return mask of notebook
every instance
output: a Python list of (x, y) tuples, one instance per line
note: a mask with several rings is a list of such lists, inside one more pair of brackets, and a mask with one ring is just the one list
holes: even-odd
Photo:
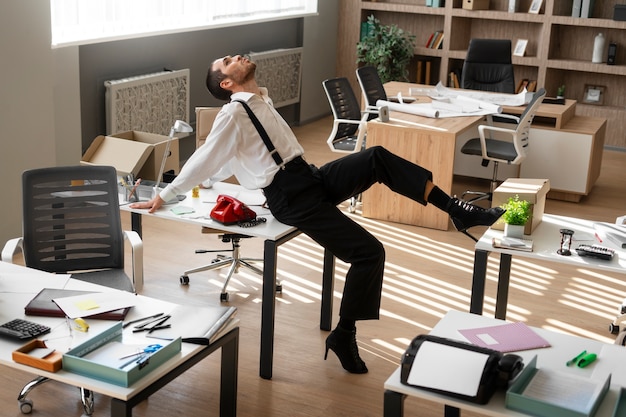
[[(93, 291), (83, 291), (59, 289), (44, 288), (25, 306), (25, 315), (36, 316), (61, 317), (65, 317), (65, 313), (52, 299), (93, 293)], [(98, 314), (88, 317), (95, 319), (108, 320), (123, 320), (131, 307), (125, 308)]]

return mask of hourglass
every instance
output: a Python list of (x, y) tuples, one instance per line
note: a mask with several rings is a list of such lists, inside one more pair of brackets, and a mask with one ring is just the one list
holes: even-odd
[(570, 251), (572, 240), (572, 236), (574, 233), (574, 231), (569, 229), (560, 229), (559, 231), (561, 234), (561, 241), (560, 248), (557, 253), (564, 256), (571, 256), (571, 249)]

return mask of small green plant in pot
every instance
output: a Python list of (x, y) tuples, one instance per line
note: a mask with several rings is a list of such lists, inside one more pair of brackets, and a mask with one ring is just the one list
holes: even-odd
[(522, 237), (523, 235), (525, 225), (532, 215), (530, 202), (525, 200), (520, 200), (519, 196), (515, 195), (514, 197), (509, 197), (508, 201), (500, 206), (507, 211), (500, 217), (505, 224), (505, 236), (516, 237)]
[(377, 70), (382, 82), (385, 83), (389, 81), (408, 81), (408, 66), (414, 54), (414, 50), (415, 36), (401, 29), (395, 25), (384, 25), (371, 14), (367, 20), (368, 32), (361, 41), (357, 43), (357, 63), (361, 64), (374, 66)]

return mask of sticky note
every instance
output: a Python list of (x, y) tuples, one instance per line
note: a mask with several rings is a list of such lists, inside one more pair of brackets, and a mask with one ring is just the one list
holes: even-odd
[(99, 308), (99, 306), (95, 301), (91, 300), (82, 300), (76, 303), (76, 307), (81, 310), (90, 310), (94, 309)]

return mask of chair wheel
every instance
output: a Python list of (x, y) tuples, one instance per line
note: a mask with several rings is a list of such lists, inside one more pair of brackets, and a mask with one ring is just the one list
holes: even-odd
[(227, 293), (221, 293), (220, 296), (220, 301), (223, 302), (228, 302), (229, 300), (229, 294)]
[(181, 275), (183, 276), (180, 276), (180, 281), (181, 285), (188, 285), (189, 283), (189, 276), (185, 275)]
[(609, 326), (609, 330), (611, 334), (618, 334), (619, 332), (619, 326), (614, 324), (615, 323), (611, 323)]
[(282, 285), (278, 284), (280, 285), (276, 285), (276, 293), (282, 293)]
[(33, 401), (29, 399), (23, 399), (25, 400), (18, 401), (18, 405), (22, 414), (31, 414), (33, 409)]

